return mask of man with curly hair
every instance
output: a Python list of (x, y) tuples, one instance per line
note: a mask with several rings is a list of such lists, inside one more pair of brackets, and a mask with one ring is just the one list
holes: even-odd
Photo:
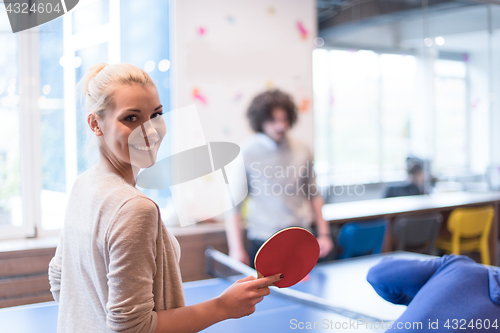
[[(245, 205), (245, 209), (239, 208), (229, 214), (226, 219), (226, 230), (230, 255), (243, 263), (253, 265), (256, 252), (266, 239), (283, 227), (298, 226), (311, 230), (312, 222), (316, 223), (318, 241), (320, 245), (320, 256), (325, 257), (333, 248), (329, 225), (322, 217), (321, 209), (324, 202), (316, 185), (311, 152), (305, 144), (288, 136), (288, 131), (297, 122), (297, 108), (290, 96), (279, 90), (271, 90), (257, 95), (252, 101), (247, 111), (247, 117), (251, 127), (256, 134), (242, 147), (249, 189), (249, 193)], [(244, 210), (249, 248), (247, 253), (243, 236), (242, 210)]]

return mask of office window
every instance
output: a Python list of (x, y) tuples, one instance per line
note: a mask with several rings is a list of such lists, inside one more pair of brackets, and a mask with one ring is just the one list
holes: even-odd
[(60, 60), (63, 55), (63, 19), (57, 19), (39, 27), (39, 52), (40, 74), (39, 100), (40, 124), (42, 167), (42, 189), (40, 195), (42, 229), (59, 229), (64, 215), (64, 207), (66, 199), (65, 130), (64, 103), (64, 83), (63, 68)]
[[(431, 83), (425, 75), (419, 75), (418, 70), (424, 68), (424, 60), (413, 55), (387, 54), (364, 50), (336, 50), (316, 49), (313, 55), (313, 78), (315, 102), (315, 125), (316, 169), (321, 185), (386, 182), (406, 179), (406, 157), (413, 153), (412, 146), (422, 147), (421, 136), (412, 136), (412, 119), (418, 119), (421, 124), (418, 130), (431, 134), (430, 144), (420, 149), (421, 157), (430, 159), (433, 175), (445, 179), (472, 174), (472, 162), (485, 168), (489, 162), (483, 159), (472, 161), (472, 151), (484, 149), (486, 144), (484, 138), (474, 140), (470, 135), (479, 128), (487, 129), (487, 118), (483, 119), (470, 111), (475, 102), (469, 98), (467, 54), (454, 53), (455, 60), (436, 57), (432, 62)], [(420, 99), (431, 99), (430, 110)]]
[(379, 120), (380, 109), (379, 104), (379, 57), (375, 52), (367, 51), (356, 51), (330, 51), (329, 58), (331, 65), (330, 73), (332, 82), (332, 107), (330, 124), (334, 172), (341, 177), (347, 177), (355, 181), (369, 182), (376, 181), (380, 171), (378, 138), (380, 133)]
[(465, 62), (461, 61), (444, 60), (438, 59), (434, 63), (435, 81), (435, 107), (436, 123), (435, 138), (436, 146), (434, 164), (434, 170), (440, 174), (449, 175), (459, 175), (467, 172), (467, 162), (468, 158), (467, 143), (467, 84), (466, 82), (467, 70)]
[(381, 92), (380, 96), (381, 110), (381, 162), (382, 167), (381, 174), (381, 180), (385, 181), (400, 180), (406, 178), (406, 159), (410, 149), (411, 121), (410, 123), (411, 116), (415, 109), (416, 101), (415, 91), (416, 89), (416, 57), (408, 55), (380, 54), (380, 86)]
[[(150, 0), (144, 1), (95, 0), (91, 1), (81, 1), (71, 13), (33, 29), (27, 34), (0, 34), (2, 49), (0, 56), (0, 145), (0, 238), (30, 236), (56, 234), (63, 225), (67, 196), (77, 176), (98, 159), (96, 148), (88, 154), (86, 117), (76, 85), (91, 66), (101, 62), (111, 64), (124, 62), (131, 63), (147, 71), (155, 82), (165, 111), (170, 110), (170, 78), (169, 21), (169, 1)], [(150, 191), (146, 193), (164, 207), (170, 195), (168, 191)], [(0, 31), (11, 31), (4, 7), (0, 5)], [(27, 68), (26, 62), (38, 62), (39, 72), (22, 73), (21, 67)], [(19, 56), (20, 43), (35, 51), (29, 56)], [(32, 79), (37, 85), (32, 89), (20, 89)], [(23, 110), (23, 100), (27, 102)]]
[(405, 160), (409, 150), (410, 133), (409, 129), (411, 112), (415, 106), (414, 86), (415, 82), (416, 61), (414, 55), (380, 54), (372, 51), (334, 50), (319, 49), (314, 51), (313, 62), (316, 126), (315, 126), (316, 160), (317, 171), (325, 184), (345, 184), (368, 183), (401, 179), (406, 177)]
[[(13, 34), (3, 33), (0, 36), (0, 43), (2, 50), (0, 54), (0, 163), (0, 234), (6, 234), (14, 229), (23, 225), (21, 178), (21, 151), (20, 122), (21, 118), (20, 111), (20, 99), (19, 84), (20, 76), (18, 67), (19, 49), (18, 36)], [(9, 20), (0, 20), (0, 31), (10, 31)], [(4, 5), (0, 6), (0, 16), (7, 18)]]
[[(122, 1), (120, 10), (121, 16), (120, 28), (122, 36), (127, 36), (121, 40), (121, 54), (122, 62), (133, 64), (146, 70), (155, 83), (165, 113), (164, 118), (168, 126), (169, 121), (167, 112), (170, 111), (171, 100), (170, 95), (170, 56), (169, 29), (169, 1), (144, 0), (140, 1)], [(154, 190), (138, 188), (159, 205), (165, 223), (170, 223), (167, 216), (171, 216), (172, 207), (171, 194), (169, 189)], [(171, 131), (167, 131), (164, 143), (170, 142), (169, 137)], [(168, 151), (170, 147), (162, 147)], [(152, 31), (165, 33), (151, 33)]]

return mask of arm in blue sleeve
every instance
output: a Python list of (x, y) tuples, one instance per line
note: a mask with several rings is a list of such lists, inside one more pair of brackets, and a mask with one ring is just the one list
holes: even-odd
[(420, 289), (446, 260), (446, 257), (423, 261), (415, 260), (410, 260), (385, 258), (378, 264), (370, 269), (367, 276), (368, 281), (379, 295), (386, 300), (395, 304), (399, 304), (408, 305)]

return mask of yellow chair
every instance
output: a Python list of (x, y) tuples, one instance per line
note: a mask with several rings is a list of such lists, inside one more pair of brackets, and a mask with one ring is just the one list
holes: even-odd
[(491, 227), (494, 215), (494, 210), (492, 206), (485, 206), (476, 208), (458, 208), (453, 210), (448, 218), (447, 228), (451, 234), (451, 237), (440, 237), (436, 242), (436, 247), (446, 251), (457, 255), (461, 252), (479, 252), (481, 255), (481, 260), (483, 264), (490, 265), (490, 260), (488, 242)]

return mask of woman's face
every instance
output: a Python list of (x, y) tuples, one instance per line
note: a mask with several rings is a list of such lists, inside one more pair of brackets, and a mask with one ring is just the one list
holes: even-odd
[(156, 162), (156, 156), (162, 140), (166, 132), (166, 127), (162, 117), (163, 111), (156, 88), (152, 86), (142, 86), (134, 83), (133, 85), (120, 85), (116, 87), (113, 95), (114, 107), (110, 110), (105, 111), (102, 119), (98, 121), (102, 139), (100, 143), (101, 152), (117, 167), (132, 165), (141, 168), (151, 167)]

